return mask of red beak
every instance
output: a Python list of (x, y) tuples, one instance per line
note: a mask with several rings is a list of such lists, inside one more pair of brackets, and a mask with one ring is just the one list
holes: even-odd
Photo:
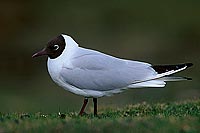
[(32, 58), (39, 57), (37, 56), (47, 55), (46, 49), (45, 48), (40, 51), (32, 55)]

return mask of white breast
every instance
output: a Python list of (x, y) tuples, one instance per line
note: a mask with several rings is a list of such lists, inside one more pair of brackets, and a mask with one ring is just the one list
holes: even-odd
[(53, 81), (66, 90), (78, 95), (81, 95), (86, 97), (90, 97), (90, 95), (88, 95), (88, 93), (83, 90), (80, 89), (73, 86), (69, 84), (65, 81), (64, 80), (60, 75), (60, 73), (62, 69), (62, 66), (65, 64), (61, 61), (63, 60), (57, 60), (48, 58), (47, 67), (48, 65), (48, 71)]
[(55, 81), (57, 83), (58, 83), (60, 71), (61, 71), (63, 64), (61, 61), (62, 60), (56, 59), (52, 59), (48, 58), (47, 65), (48, 71), (50, 75), (54, 82)]
[[(64, 50), (60, 56), (54, 59), (52, 59), (48, 58), (47, 65), (48, 71), (53, 81), (66, 90), (67, 90), (78, 95), (87, 96), (88, 96), (86, 92), (69, 84), (62, 78), (60, 74), (63, 68), (63, 67), (68, 68), (73, 68), (71, 62), (73, 55), (78, 48), (78, 44), (74, 44), (72, 43), (76, 43), (72, 41), (74, 40), (70, 40), (71, 42), (71, 44), (66, 43), (66, 46)], [(67, 38), (68, 40), (72, 38)]]

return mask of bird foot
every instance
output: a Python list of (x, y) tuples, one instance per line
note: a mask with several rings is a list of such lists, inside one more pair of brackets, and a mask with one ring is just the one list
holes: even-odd
[(79, 116), (82, 116), (89, 115), (85, 112), (81, 112), (80, 111)]

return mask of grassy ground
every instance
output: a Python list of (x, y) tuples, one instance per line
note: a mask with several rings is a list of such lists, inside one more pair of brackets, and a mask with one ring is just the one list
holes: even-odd
[(160, 103), (154, 104), (142, 103), (134, 105), (130, 105), (122, 109), (112, 109), (114, 108), (100, 109), (99, 114), (96, 118), (92, 114), (92, 113), (81, 117), (77, 115), (77, 112), (70, 112), (50, 114), (44, 114), (40, 112), (34, 114), (26, 113), (12, 113), (8, 114), (2, 113), (0, 115), (0, 132), (82, 132), (131, 132), (171, 132), (169, 133), (178, 132), (186, 132), (190, 133), (195, 132), (200, 132), (200, 99), (196, 99), (177, 103)]

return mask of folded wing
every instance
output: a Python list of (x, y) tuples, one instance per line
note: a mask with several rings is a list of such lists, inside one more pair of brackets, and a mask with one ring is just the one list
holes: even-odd
[(120, 59), (95, 51), (82, 48), (80, 48), (72, 58), (71, 61), (73, 67), (71, 67), (63, 66), (63, 68), (61, 72), (61, 76), (63, 80), (67, 83), (80, 89), (92, 90), (99, 91), (107, 91), (121, 88), (125, 88), (132, 84), (139, 82), (145, 81), (151, 79), (157, 75), (157, 72), (152, 68), (150, 64), (136, 61), (132, 61)]

